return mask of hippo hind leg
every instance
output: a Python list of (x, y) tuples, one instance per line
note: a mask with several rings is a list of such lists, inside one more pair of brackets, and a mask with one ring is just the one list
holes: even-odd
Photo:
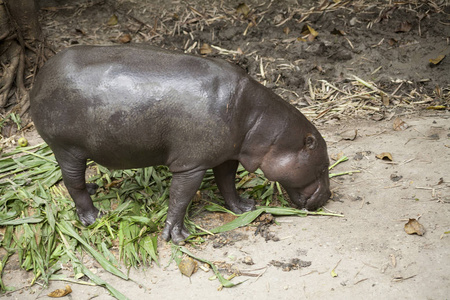
[(230, 160), (225, 162), (218, 166), (212, 169), (214, 173), (216, 182), (221, 193), (225, 201), (226, 207), (235, 213), (240, 214), (245, 212), (250, 211), (255, 209), (255, 204), (254, 200), (250, 199), (241, 198), (238, 194), (236, 189), (235, 180), (236, 173), (239, 163), (239, 162), (234, 160)]
[(95, 222), (96, 218), (101, 216), (100, 212), (93, 204), (90, 193), (95, 193), (96, 185), (92, 184), (87, 185), (85, 181), (86, 159), (77, 157), (73, 154), (66, 151), (54, 151), (57, 160), (60, 166), (64, 183), (70, 195), (75, 203), (76, 208), (79, 219), (83, 225), (87, 226)]

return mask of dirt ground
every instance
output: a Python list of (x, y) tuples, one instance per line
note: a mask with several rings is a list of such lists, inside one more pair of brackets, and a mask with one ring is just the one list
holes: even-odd
[[(219, 282), (208, 280), (214, 274), (200, 269), (189, 278), (181, 275), (175, 263), (168, 266), (171, 250), (166, 242), (159, 240), (161, 265), (147, 269), (131, 270), (130, 277), (135, 281), (124, 281), (106, 272), (86, 256), (88, 267), (132, 300), (141, 297), (159, 297), (191, 299), (201, 298), (232, 299), (239, 297), (246, 299), (359, 299), (363, 298), (406, 299), (447, 299), (450, 294), (450, 234), (443, 234), (450, 230), (450, 194), (448, 172), (450, 157), (450, 113), (428, 113), (402, 117), (410, 127), (403, 131), (394, 131), (390, 121), (360, 121), (320, 127), (328, 143), (331, 156), (342, 152), (350, 158), (349, 162), (337, 166), (335, 173), (352, 170), (362, 171), (351, 176), (334, 177), (331, 187), (335, 195), (326, 206), (327, 210), (342, 213), (345, 217), (276, 217), (278, 224), (268, 227), (276, 241), (255, 234), (255, 227), (239, 229), (208, 241), (191, 252), (207, 260), (225, 263), (245, 274), (232, 280), (243, 284), (218, 292)], [(18, 269), (18, 262), (7, 266), (4, 278), (6, 286), (27, 288), (8, 295), (10, 299), (47, 299), (46, 294), (57, 288), (63, 288), (67, 282), (52, 282), (44, 292), (38, 285), (27, 287), (32, 275)], [(104, 288), (72, 284), (72, 299), (113, 299)], [(426, 231), (423, 236), (406, 234), (404, 226), (410, 218), (418, 219)], [(195, 221), (216, 217), (218, 224), (228, 221), (222, 215), (210, 213)], [(342, 140), (342, 133), (358, 129), (356, 140)], [(380, 160), (374, 156), (383, 152), (390, 152), (394, 161)], [(280, 267), (274, 261), (290, 264)], [(72, 270), (65, 270), (67, 276), (73, 275)], [(248, 265), (249, 256), (254, 264)], [(333, 278), (332, 269), (338, 275)]]
[[(181, 275), (175, 264), (167, 265), (172, 251), (166, 242), (159, 241), (161, 266), (129, 271), (132, 281), (124, 281), (105, 272), (86, 257), (90, 269), (131, 299), (147, 297), (227, 299), (238, 297), (245, 299), (347, 299), (351, 298), (420, 299), (450, 299), (450, 206), (450, 182), (448, 169), (450, 165), (450, 114), (448, 110), (450, 90), (450, 26), (448, 1), (424, 1), (389, 5), (389, 1), (336, 1), (326, 9), (321, 1), (245, 1), (249, 12), (241, 7), (240, 14), (235, 10), (242, 1), (116, 1), (115, 7), (104, 1), (67, 1), (47, 0), (41, 4), (41, 22), (49, 41), (58, 50), (77, 44), (111, 44), (128, 41), (149, 43), (168, 48), (227, 59), (243, 67), (255, 78), (298, 107), (315, 123), (327, 142), (331, 158), (343, 153), (350, 158), (348, 162), (338, 165), (333, 172), (357, 170), (361, 172), (333, 178), (331, 185), (334, 195), (324, 208), (345, 217), (276, 217), (277, 225), (269, 226), (271, 240), (256, 234), (254, 227), (243, 228), (219, 236), (196, 248), (189, 246), (192, 252), (211, 261), (223, 262), (222, 266), (237, 268), (242, 274), (231, 281), (243, 283), (235, 287), (218, 291), (218, 280), (208, 280), (213, 274), (200, 269), (190, 278)], [(53, 282), (44, 291), (38, 284), (28, 288), (31, 275), (19, 269), (12, 258), (4, 273), (5, 285), (23, 288), (0, 297), (15, 299), (47, 299), (46, 293), (65, 286), (66, 282)], [(71, 283), (73, 299), (113, 299), (105, 289)], [(408, 235), (403, 227), (410, 219), (416, 219), (425, 229), (424, 235)], [(377, 87), (376, 93), (360, 92), (353, 75)], [(313, 39), (302, 31), (306, 23), (320, 34)], [(213, 216), (222, 224), (224, 215), (208, 213), (196, 221), (200, 223)], [(394, 121), (398, 118), (409, 126), (403, 130), (394, 130)], [(392, 154), (392, 161), (375, 158), (384, 151)], [(423, 108), (441, 106), (444, 110), (427, 110)]]

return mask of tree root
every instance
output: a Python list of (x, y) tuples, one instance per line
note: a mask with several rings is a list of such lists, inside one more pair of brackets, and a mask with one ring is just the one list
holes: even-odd
[(27, 89), (34, 83), (36, 72), (43, 65), (47, 58), (46, 54), (47, 46), (38, 21), (38, 10), (35, 0), (0, 0), (0, 112), (5, 111), (7, 109), (18, 113), (22, 116), (26, 113), (29, 107), (29, 97)]
[[(19, 65), (21, 65), (22, 48), (16, 42), (12, 42), (6, 51), (2, 62), (3, 74), (0, 80), (0, 108), (4, 108), (7, 103), (9, 98), (10, 91), (17, 76)], [(23, 70), (22, 75), (23, 77)], [(23, 80), (22, 85), (23, 87)]]

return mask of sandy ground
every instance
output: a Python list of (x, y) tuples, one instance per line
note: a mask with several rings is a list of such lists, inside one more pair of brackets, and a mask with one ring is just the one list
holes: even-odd
[[(374, 298), (395, 299), (448, 299), (450, 292), (450, 234), (443, 233), (450, 230), (450, 184), (448, 169), (450, 161), (450, 113), (428, 113), (420, 116), (401, 117), (410, 127), (402, 131), (393, 131), (392, 121), (372, 122), (348, 121), (319, 128), (328, 142), (330, 156), (343, 152), (350, 160), (336, 168), (335, 172), (354, 170), (362, 171), (349, 176), (335, 177), (332, 181), (332, 188), (335, 194), (326, 206), (327, 210), (344, 214), (346, 217), (276, 217), (278, 224), (269, 228), (280, 240), (276, 242), (254, 234), (255, 229), (250, 227), (236, 230), (229, 236), (227, 245), (215, 249), (211, 241), (195, 249), (189, 246), (194, 253), (205, 259), (227, 263), (245, 273), (255, 274), (259, 277), (239, 276), (231, 281), (243, 283), (235, 287), (218, 291), (219, 281), (209, 279), (213, 274), (200, 269), (189, 278), (181, 275), (175, 263), (168, 265), (171, 249), (167, 243), (159, 241), (161, 265), (146, 269), (130, 270), (130, 277), (135, 281), (124, 281), (103, 271), (95, 262), (88, 263), (91, 269), (129, 298), (151, 297), (179, 299), (234, 299), (239, 296), (245, 299), (349, 299)], [(44, 291), (37, 285), (3, 296), (9, 299), (47, 299), (46, 294), (55, 289), (64, 287), (66, 282), (53, 282)], [(104, 288), (71, 284), (72, 290), (71, 299), (113, 299)], [(5, 284), (19, 288), (26, 286), (30, 275), (11, 265), (5, 272)], [(406, 234), (404, 226), (410, 218), (417, 219), (426, 228), (423, 236)], [(272, 260), (288, 263), (293, 259), (310, 262), (310, 266), (285, 271), (273, 265)], [(359, 130), (355, 140), (342, 140), (343, 133), (355, 129)], [(389, 151), (393, 158), (393, 162), (377, 159), (374, 155)], [(244, 264), (244, 257), (252, 257), (253, 265)], [(73, 276), (72, 271), (65, 271), (68, 276)], [(332, 269), (338, 276), (332, 277)]]

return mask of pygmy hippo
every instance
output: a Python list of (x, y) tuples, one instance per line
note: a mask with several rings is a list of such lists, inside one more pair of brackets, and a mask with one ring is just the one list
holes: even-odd
[(255, 81), (240, 68), (222, 60), (199, 57), (142, 45), (123, 45), (119, 46), (76, 46), (65, 50), (52, 57), (40, 71), (30, 94), (31, 112), (37, 131), (52, 149), (61, 168), (64, 183), (75, 203), (79, 219), (85, 225), (93, 224), (100, 212), (93, 204), (85, 180), (86, 160), (90, 159), (106, 167), (116, 169), (138, 168), (157, 165), (167, 165), (173, 174), (167, 218), (162, 235), (164, 239), (179, 243), (188, 237), (189, 233), (183, 223), (187, 207), (200, 185), (206, 170), (212, 167), (218, 187), (228, 208), (235, 213), (242, 213), (254, 209), (254, 201), (240, 198), (235, 188), (235, 175), (239, 161), (250, 173), (260, 168), (269, 180), (278, 181), (285, 189), (294, 205), (313, 211), (323, 205), (330, 196), (328, 170), (329, 162), (325, 141), (315, 127), (296, 109), (267, 88)]

